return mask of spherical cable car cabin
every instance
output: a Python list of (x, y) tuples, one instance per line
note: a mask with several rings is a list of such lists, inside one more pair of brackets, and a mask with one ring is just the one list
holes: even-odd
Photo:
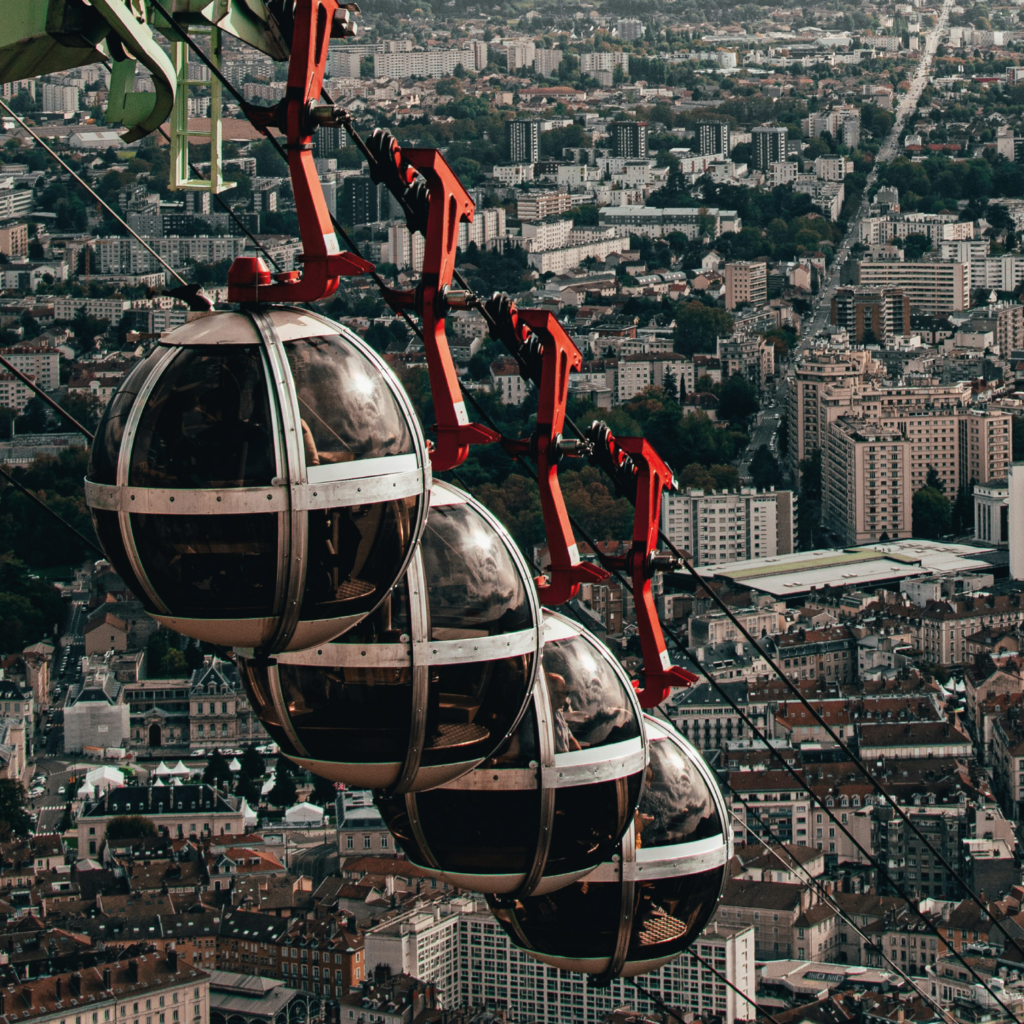
[(557, 889), (588, 873), (615, 851), (634, 814), (647, 761), (642, 713), (630, 680), (612, 654), (590, 633), (563, 615), (545, 610), (543, 660), (531, 707), (508, 742), (481, 766), (442, 787), (423, 792), (377, 798), (383, 817), (410, 860), (430, 875), (459, 887), (492, 894), (543, 893)]
[(434, 482), (425, 532), (404, 579), (374, 614), (332, 643), (266, 660), (239, 650), (239, 669), (259, 718), (283, 752), (303, 767), (332, 780), (354, 786), (403, 792), (441, 785), (469, 771), (496, 750), (516, 728), (529, 703), (540, 662), (540, 606), (528, 566), (504, 528), (482, 505), (449, 484)]
[(132, 371), (106, 409), (93, 448), (85, 490), (98, 538), (113, 566), (155, 619), (178, 632), (211, 643), (273, 651), (297, 650), (332, 639), (364, 618), (384, 599), (405, 570), (424, 526), (431, 475), (424, 437), (407, 395), (384, 362), (355, 333), (316, 314), (287, 308), (267, 307), (242, 313), (218, 312), (188, 323), (165, 336), (155, 351)]
[(733, 847), (725, 802), (712, 772), (695, 748), (664, 723), (646, 716), (650, 758), (636, 816), (622, 840), (619, 853), (579, 881), (548, 894), (508, 900), (488, 896), (491, 909), (514, 943), (545, 963), (569, 971), (600, 975), (604, 979), (635, 976), (656, 970), (685, 951), (704, 929), (714, 912), (726, 880)]

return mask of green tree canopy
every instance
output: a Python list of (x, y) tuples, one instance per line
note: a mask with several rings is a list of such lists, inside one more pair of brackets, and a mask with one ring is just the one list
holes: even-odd
[(247, 774), (253, 779), (258, 779), (266, 776), (266, 769), (264, 756), (257, 751), (255, 744), (250, 743), (246, 746), (240, 759), (241, 766), (241, 770)]
[(734, 374), (721, 386), (718, 411), (719, 418), (727, 420), (731, 423), (742, 425), (759, 411), (760, 405), (757, 390), (748, 379), (740, 374)]
[(204, 772), (202, 782), (208, 785), (218, 786), (223, 783), (231, 780), (233, 774), (230, 769), (226, 758), (219, 750), (215, 750), (210, 757)]
[(952, 507), (948, 498), (938, 489), (926, 486), (914, 493), (912, 501), (912, 530), (915, 537), (931, 539), (939, 539), (951, 532), (951, 519)]
[(8, 841), (13, 837), (28, 835), (32, 827), (32, 820), (26, 808), (26, 792), (20, 781), (13, 779), (0, 779), (0, 841)]
[(157, 835), (157, 827), (151, 819), (140, 815), (121, 815), (113, 817), (107, 827), (105, 836), (108, 841), (142, 838)]
[(775, 456), (766, 445), (761, 445), (755, 452), (750, 464), (750, 473), (754, 486), (759, 489), (766, 489), (772, 487), (781, 487), (783, 482), (782, 473), (778, 461)]
[(728, 337), (732, 331), (733, 320), (730, 314), (724, 310), (704, 305), (696, 300), (677, 304), (675, 311), (676, 326), (673, 341), (674, 351), (689, 356), (699, 353), (710, 353), (715, 351), (717, 338), (721, 336)]

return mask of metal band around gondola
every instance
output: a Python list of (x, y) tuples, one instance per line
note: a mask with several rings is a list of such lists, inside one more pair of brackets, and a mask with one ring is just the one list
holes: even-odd
[(621, 844), (620, 883), (620, 907), (615, 947), (606, 970), (595, 979), (595, 985), (603, 987), (620, 974), (625, 964), (628, 952), (635, 909), (636, 885), (632, 870), (636, 853), (635, 822), (631, 824)]
[[(131, 409), (122, 435), (117, 463), (116, 486), (122, 487), (127, 485), (133, 446), (146, 405), (168, 365), (178, 355), (176, 350), (168, 348), (163, 357), (144, 382)], [(114, 509), (117, 513), (122, 538), (130, 567), (155, 608), (162, 613), (169, 613), (169, 609), (156, 591), (141, 560), (135, 541), (128, 508), (118, 507)], [(88, 502), (88, 481), (86, 487), (86, 501)]]
[(724, 866), (729, 861), (729, 848), (720, 836), (693, 842), (637, 850), (635, 858), (629, 863), (607, 862), (594, 869), (586, 878), (589, 882), (614, 882), (622, 878), (644, 881), (676, 877), (681, 874), (694, 874)]
[(541, 778), (538, 838), (534, 853), (534, 860), (519, 889), (514, 892), (513, 897), (527, 896), (535, 890), (543, 877), (547, 865), (553, 833), (556, 795), (553, 787), (543, 785), (544, 774), (554, 769), (556, 760), (553, 741), (553, 730), (549, 724), (550, 700), (544, 675), (541, 671), (536, 681), (534, 703), (537, 716), (538, 767)]
[(279, 513), (352, 506), (411, 497), (422, 493), (422, 470), (416, 466), (416, 456), (411, 454), (385, 457), (346, 464), (368, 474), (370, 479), (324, 481), (316, 484), (305, 483), (292, 487), (282, 483), (251, 487), (195, 489), (134, 487), (85, 482), (86, 501), (94, 508), (139, 514), (180, 515), (207, 515)]
[(305, 460), (302, 444), (301, 416), (291, 371), (273, 321), (268, 313), (252, 308), (247, 313), (265, 343), (264, 352), (269, 365), (270, 378), (276, 384), (271, 390), (272, 404), (276, 404), (281, 423), (289, 494), (289, 512), (278, 517), (279, 531), (278, 560), (278, 600), (274, 603), (280, 612), (275, 632), (268, 645), (269, 650), (280, 650), (287, 647), (298, 625), (306, 578), (306, 557), (308, 537), (308, 516), (295, 507), (293, 491), (307, 484)]
[(268, 663), (268, 684), (271, 698), (281, 727), (299, 755), (306, 758), (310, 756), (307, 749), (298, 736), (293, 724), (284, 698), (277, 664), (276, 660), (272, 659)]
[[(421, 765), (426, 733), (427, 706), (429, 693), (429, 666), (417, 658), (414, 644), (412, 675), (412, 702), (411, 723), (408, 746), (401, 773), (393, 791), (396, 795), (408, 792), (414, 784)], [(417, 551), (411, 561), (406, 575), (409, 594), (410, 626), (414, 635), (425, 634), (429, 626), (426, 599), (426, 585), (421, 552)]]

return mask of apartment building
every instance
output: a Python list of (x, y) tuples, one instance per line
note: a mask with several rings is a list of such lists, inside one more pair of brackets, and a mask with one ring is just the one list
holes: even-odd
[(641, 206), (609, 206), (599, 209), (599, 222), (602, 227), (612, 226), (618, 228), (623, 235), (637, 234), (649, 237), (660, 237), (678, 231), (693, 239), (705, 234), (715, 239), (724, 232), (739, 232), (742, 228), (742, 222), (737, 211), (706, 207), (664, 208)]
[(439, 78), (451, 75), (457, 66), (466, 63), (467, 59), (465, 52), (457, 49), (433, 49), (425, 51), (418, 51), (374, 54), (374, 78), (406, 78), (416, 76), (427, 78)]
[(66, 973), (48, 975), (7, 985), (0, 992), (0, 1018), (13, 1021), (18, 1013), (31, 1018), (34, 1024), (68, 1024), (72, 1021), (92, 1020), (140, 1024), (162, 1018), (180, 1024), (206, 1024), (210, 1019), (209, 990), (211, 977), (207, 972), (179, 961), (177, 950), (171, 949), (164, 953), (150, 953)]
[[(648, 126), (647, 122), (633, 121), (612, 122), (610, 129), (614, 157), (628, 159), (647, 159), (647, 142)], [(582, 62), (591, 57), (613, 57), (622, 56), (628, 60), (628, 54), (608, 53), (581, 54), (581, 70), (586, 70)], [(600, 70), (613, 70), (610, 68), (603, 68)]]
[(900, 289), (883, 289), (877, 290), (858, 287), (839, 288), (831, 301), (830, 323), (846, 330), (852, 340), (863, 343), (868, 332), (877, 343), (898, 334), (905, 335), (910, 333), (910, 298)]
[(882, 367), (868, 352), (830, 349), (817, 349), (809, 352), (796, 363), (793, 384), (788, 390), (788, 415), (791, 457), (797, 463), (822, 446), (824, 439), (821, 416), (821, 396), (829, 386), (851, 386), (882, 375)]
[(743, 331), (738, 331), (727, 339), (720, 338), (717, 343), (717, 354), (721, 364), (723, 379), (739, 374), (747, 378), (754, 387), (760, 390), (766, 387), (770, 378), (775, 374), (775, 348), (773, 342), (762, 334), (756, 334)]
[(697, 489), (662, 496), (661, 528), (677, 548), (690, 552), (696, 565), (718, 564), (790, 553), (794, 550), (794, 526), (796, 499), (792, 491), (760, 491), (744, 487), (738, 492), (707, 492)]
[(868, 217), (860, 222), (860, 241), (868, 246), (889, 244), (893, 238), (903, 239), (911, 235), (922, 235), (928, 238), (933, 247), (939, 248), (942, 243), (974, 239), (974, 226), (972, 221), (961, 221), (956, 214), (893, 213), (883, 216)]
[(787, 147), (788, 129), (782, 127), (760, 126), (752, 130), (753, 157), (752, 162), (753, 167), (759, 170), (766, 171), (773, 163), (785, 161), (787, 153)]
[(517, 218), (523, 222), (531, 222), (540, 221), (552, 216), (560, 216), (572, 208), (577, 201), (571, 194), (557, 191), (533, 191), (517, 197)]
[(511, 120), (506, 122), (506, 142), (509, 159), (513, 163), (525, 163), (536, 164), (540, 159), (540, 122), (535, 120)]
[(824, 524), (842, 545), (855, 545), (883, 539), (898, 539), (911, 537), (911, 470), (910, 443), (899, 431), (863, 420), (841, 417), (830, 425), (822, 456), (822, 515)]
[(113, 818), (124, 815), (141, 815), (151, 819), (158, 830), (173, 838), (204, 835), (243, 834), (245, 830), (244, 816), (235, 799), (222, 796), (213, 787), (206, 785), (184, 785), (164, 788), (131, 786), (112, 790), (84, 808), (78, 818), (78, 850), (80, 858), (94, 857), (101, 852), (107, 827)]
[[(404, 973), (436, 986), (438, 1002), (443, 1006), (483, 1004), (516, 1020), (531, 1020), (543, 1024), (562, 1024), (569, 1019), (580, 1024), (599, 1024), (615, 1009), (646, 1015), (659, 1009), (652, 999), (620, 977), (601, 989), (587, 983), (585, 977), (544, 965), (514, 947), (482, 902), (461, 896), (433, 906), (413, 910), (370, 929), (364, 938), (367, 963), (387, 965), (393, 973)], [(755, 996), (755, 931), (749, 924), (726, 922), (718, 915), (693, 945), (693, 951), (738, 989), (738, 993), (687, 953), (660, 969), (645, 975), (643, 988), (671, 1006), (706, 1015), (717, 1015), (727, 1024), (749, 1017), (747, 998)]]
[[(689, 688), (674, 691), (663, 708), (681, 734), (700, 750), (723, 750), (734, 741), (749, 740), (752, 735), (746, 722), (726, 699), (719, 687), (743, 710), (745, 716), (764, 733), (770, 734), (768, 703), (758, 691), (746, 681), (721, 681), (718, 688), (702, 681)], [(695, 652), (699, 660), (717, 677), (720, 663), (728, 660), (728, 654), (736, 658), (738, 645), (730, 643), (731, 651), (727, 652), (725, 647), (701, 647)], [(753, 670), (766, 678), (769, 671), (767, 662), (750, 647), (748, 652)], [(746, 842), (746, 837), (737, 832), (736, 843)]]
[(623, 404), (650, 387), (661, 388), (664, 384), (667, 373), (674, 378), (676, 390), (679, 394), (681, 381), (684, 386), (688, 380), (692, 391), (693, 365), (686, 357), (676, 353), (640, 353), (626, 356), (618, 361), (615, 374), (616, 400), (617, 404)]
[(28, 255), (28, 248), (29, 240), (27, 224), (23, 223), (0, 225), (0, 252), (9, 257), (24, 257)]
[(962, 263), (953, 263), (918, 261), (867, 261), (860, 262), (859, 282), (864, 288), (885, 289), (900, 289), (906, 294), (912, 309), (928, 314), (947, 313), (969, 307), (969, 292), (970, 278), (967, 267)]
[[(847, 626), (831, 626), (820, 629), (803, 629), (774, 637), (778, 658), (789, 676), (794, 679), (814, 679), (833, 685), (851, 684), (857, 680), (857, 640)], [(784, 701), (779, 707), (784, 716), (791, 741), (796, 742), (805, 739), (826, 740), (826, 734), (812, 736), (804, 732), (804, 724), (795, 720), (801, 717), (803, 705), (794, 705), (790, 710)], [(843, 736), (842, 726), (839, 722), (840, 709), (836, 707), (830, 710), (835, 711), (838, 735)]]
[(705, 121), (698, 124), (695, 129), (698, 155), (720, 155), (726, 158), (731, 151), (730, 136), (730, 124), (725, 121)]
[(1012, 352), (1024, 349), (1024, 304), (1007, 302), (995, 304), (964, 312), (959, 316), (951, 318), (952, 322), (963, 329), (975, 332), (991, 331), (994, 336), (996, 349), (1001, 358), (1009, 359)]
[(741, 305), (749, 305), (756, 309), (761, 308), (767, 301), (767, 271), (766, 264), (762, 262), (736, 262), (725, 264), (725, 281), (726, 285), (725, 302), (726, 309), (732, 310)]

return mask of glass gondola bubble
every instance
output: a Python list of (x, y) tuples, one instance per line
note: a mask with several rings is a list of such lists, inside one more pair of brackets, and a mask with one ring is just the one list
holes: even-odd
[(491, 909), (514, 943), (546, 964), (570, 971), (602, 976), (604, 980), (619, 976), (631, 977), (656, 970), (685, 951), (708, 923), (721, 896), (732, 851), (726, 805), (713, 774), (694, 747), (665, 724), (648, 716), (646, 722), (650, 759), (636, 816), (622, 840), (619, 854), (582, 879), (547, 895), (508, 899), (488, 896)]
[(301, 649), (332, 639), (364, 618), (381, 602), (404, 572), (423, 529), (431, 474), (424, 438), (409, 399), (385, 363), (353, 332), (311, 312), (268, 307), (244, 313), (217, 312), (190, 322), (164, 336), (156, 350), (129, 375), (105, 411), (92, 451), (85, 491), (100, 542), (113, 566), (156, 620), (181, 633), (211, 643), (273, 651)]
[(471, 770), (509, 738), (528, 706), (540, 660), (540, 608), (529, 568), (507, 532), (486, 509), (459, 489), (435, 480), (424, 535), (404, 579), (370, 617), (332, 643), (267, 659), (237, 649), (241, 675), (257, 714), (281, 750), (300, 765), (331, 780), (359, 787), (406, 792), (441, 785)]
[(430, 875), (459, 887), (492, 894), (545, 893), (573, 882), (613, 855), (634, 814), (647, 761), (641, 710), (630, 680), (611, 653), (577, 623), (545, 609), (543, 660), (531, 708), (509, 741), (478, 768), (435, 790), (377, 798), (383, 817), (410, 860)]

